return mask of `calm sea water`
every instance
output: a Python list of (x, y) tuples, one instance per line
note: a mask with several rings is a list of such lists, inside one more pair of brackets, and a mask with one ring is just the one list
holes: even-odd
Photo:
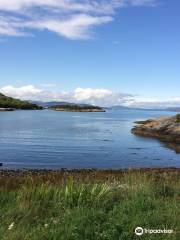
[(108, 111), (105, 113), (82, 113), (58, 112), (45, 110), (43, 111), (26, 111), (4, 112), (0, 112), (0, 162), (2, 162), (4, 168), (49, 168), (53, 169), (60, 168), (101, 168), (105, 169), (110, 168), (115, 169), (119, 168), (138, 167), (180, 167), (180, 154), (176, 154), (175, 151), (167, 148), (157, 140), (153, 139), (139, 137), (132, 135), (130, 131), (134, 124), (133, 122), (137, 120), (141, 120), (171, 115), (174, 113), (167, 112), (130, 110)]

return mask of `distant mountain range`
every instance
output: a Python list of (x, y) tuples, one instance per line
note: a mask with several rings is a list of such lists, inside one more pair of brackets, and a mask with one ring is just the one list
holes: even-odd
[[(49, 108), (55, 106), (71, 106), (75, 105), (73, 106), (77, 105), (81, 107), (90, 107), (94, 105), (88, 104), (79, 103), (77, 104), (78, 103), (64, 102), (52, 101), (48, 102), (36, 101), (31, 101), (31, 103), (36, 104), (39, 106), (42, 106), (44, 108)], [(121, 106), (113, 106), (111, 107), (102, 107), (105, 109), (119, 110), (128, 109), (135, 109), (133, 108)]]
[(157, 110), (157, 111), (160, 109), (153, 109), (139, 108), (127, 107), (119, 105), (117, 105), (115, 106), (107, 107), (107, 109), (116, 110), (147, 110), (152, 111)]
[(168, 111), (180, 112), (180, 107), (170, 107), (165, 109)]
[(77, 105), (81, 107), (86, 107), (91, 106), (93, 105), (87, 104), (81, 104), (66, 102), (51, 101), (49, 102), (35, 101), (31, 101), (31, 103), (35, 104), (44, 108), (47, 108), (55, 106), (70, 106)]
[(105, 112), (104, 108), (101, 108), (101, 107), (88, 104), (81, 104), (65, 102), (58, 102), (56, 101), (50, 102), (32, 101), (32, 103), (42, 107), (45, 109), (48, 109), (58, 111), (63, 111), (80, 112)]
[[(10, 97), (5, 96), (4, 94), (0, 93), (0, 105), (1, 111), (3, 108), (8, 109), (6, 108), (19, 109), (28, 109), (26, 110), (33, 109), (39, 109), (50, 108), (54, 106), (65, 106), (69, 108), (68, 106), (73, 107), (86, 108), (90, 108), (94, 107), (99, 108), (101, 107), (90, 105), (92, 104), (75, 103), (56, 101), (42, 102), (44, 101), (24, 101)], [(170, 107), (162, 109), (163, 108), (157, 109), (136, 108), (128, 107), (120, 105), (114, 105), (116, 106), (106, 107), (102, 107), (102, 109), (121, 110), (138, 110), (157, 111), (165, 111), (180, 112), (180, 107)]]
[(118, 105), (116, 106), (108, 107), (108, 109), (117, 110), (140, 110), (155, 111), (167, 111), (180, 112), (180, 107), (176, 107), (160, 108), (155, 108), (151, 109), (147, 108), (136, 108), (121, 106), (122, 105)]
[[(114, 105), (116, 106), (107, 107), (103, 107), (104, 109), (119, 110), (139, 110), (156, 111), (169, 111), (180, 112), (180, 107), (175, 107), (161, 108), (147, 109), (149, 108), (139, 108), (127, 107), (120, 105)], [(70, 106), (77, 105), (81, 107), (86, 107), (91, 106), (93, 105), (87, 104), (80, 104), (67, 102), (51, 101), (47, 102), (37, 101), (31, 101), (31, 103), (35, 104), (44, 108), (49, 108), (55, 106)]]

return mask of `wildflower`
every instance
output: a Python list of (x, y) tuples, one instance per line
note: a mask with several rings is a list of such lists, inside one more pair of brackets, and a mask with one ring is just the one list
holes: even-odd
[(53, 222), (55, 225), (59, 222), (55, 219), (54, 218)]
[(11, 230), (14, 226), (14, 222), (13, 222), (9, 225), (8, 230)]
[(44, 224), (44, 227), (47, 228), (48, 226), (48, 224)]

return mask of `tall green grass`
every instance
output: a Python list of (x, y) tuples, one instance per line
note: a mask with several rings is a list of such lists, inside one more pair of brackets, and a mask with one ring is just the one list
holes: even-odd
[[(157, 175), (159, 174), (151, 175), (136, 172), (125, 174), (119, 178), (103, 181), (92, 181), (76, 180), (70, 176), (63, 182), (55, 184), (53, 181), (41, 181), (34, 183), (32, 178), (28, 179), (16, 189), (2, 188), (0, 192), (0, 239), (3, 240), (128, 240), (139, 239), (176, 240), (180, 239), (180, 183), (179, 174), (176, 178), (167, 174)], [(150, 235), (148, 234), (138, 237), (134, 234), (134, 230), (137, 226), (154, 229), (173, 229), (176, 233), (163, 235), (165, 234)]]

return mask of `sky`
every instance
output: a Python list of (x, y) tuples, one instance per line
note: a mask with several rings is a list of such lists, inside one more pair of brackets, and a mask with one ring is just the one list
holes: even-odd
[(180, 106), (180, 0), (174, 0), (8, 0), (0, 0), (0, 92), (15, 98), (48, 101), (52, 100), (87, 103), (106, 106), (115, 105), (122, 105), (136, 107), (157, 107)]

